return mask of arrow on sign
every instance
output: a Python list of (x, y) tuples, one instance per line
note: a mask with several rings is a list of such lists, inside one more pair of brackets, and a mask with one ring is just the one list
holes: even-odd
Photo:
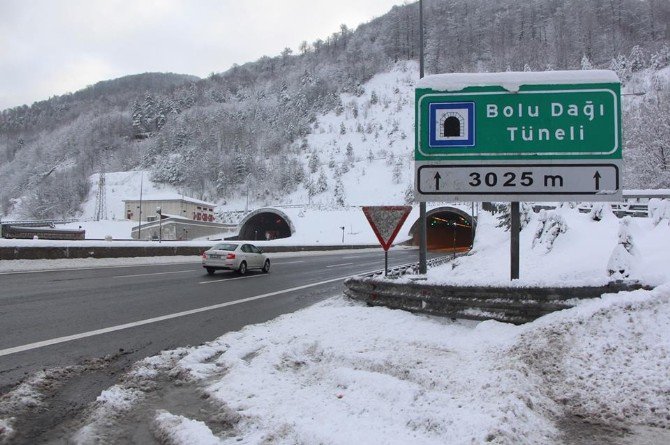
[(596, 171), (593, 177), (595, 180), (595, 189), (598, 190), (599, 190), (599, 186), (600, 180), (602, 176), (600, 175), (599, 171)]
[(438, 171), (435, 175), (434, 177), (435, 181), (435, 189), (439, 191), (440, 189), (440, 182), (441, 176)]

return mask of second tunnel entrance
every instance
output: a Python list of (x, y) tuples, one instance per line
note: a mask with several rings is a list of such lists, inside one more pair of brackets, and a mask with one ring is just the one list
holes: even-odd
[[(459, 209), (450, 207), (444, 207), (431, 210), (426, 215), (427, 248), (429, 251), (448, 252), (466, 252), (470, 250), (474, 241), (475, 227), (476, 223), (469, 214)], [(419, 221), (417, 220), (412, 227), (411, 232), (414, 245), (419, 245)]]

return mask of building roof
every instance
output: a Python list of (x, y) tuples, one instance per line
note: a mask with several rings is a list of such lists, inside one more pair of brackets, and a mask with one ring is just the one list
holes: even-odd
[[(174, 193), (165, 193), (163, 194), (145, 195), (142, 197), (142, 201), (181, 201), (195, 204), (204, 205), (211, 207), (216, 207), (216, 204), (192, 198), (182, 195)], [(138, 198), (136, 199), (127, 199), (121, 200), (124, 202), (137, 202), (141, 200)]]

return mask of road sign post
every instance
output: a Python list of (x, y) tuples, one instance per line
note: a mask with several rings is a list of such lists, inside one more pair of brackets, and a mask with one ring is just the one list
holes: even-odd
[(362, 209), (385, 253), (385, 276), (387, 275), (388, 269), (388, 250), (391, 246), (399, 231), (412, 209), (412, 206), (364, 206)]
[(620, 84), (615, 72), (602, 70), (543, 72), (450, 74), (427, 76), (419, 81), (416, 88), (415, 193), (418, 201), (505, 201), (517, 203), (523, 201), (621, 201), (622, 142)]

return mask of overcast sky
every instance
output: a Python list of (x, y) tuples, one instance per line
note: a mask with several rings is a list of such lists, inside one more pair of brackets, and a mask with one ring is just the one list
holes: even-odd
[(234, 63), (240, 64), (256, 60), (263, 55), (276, 56), (287, 46), (296, 51), (300, 42), (325, 38), (338, 30), (343, 23), (352, 28), (386, 13), (394, 4), (403, 4), (402, 0), (47, 0), (0, 0), (0, 110), (75, 91), (99, 81), (145, 72), (170, 72), (206, 76), (213, 72), (224, 72)]

